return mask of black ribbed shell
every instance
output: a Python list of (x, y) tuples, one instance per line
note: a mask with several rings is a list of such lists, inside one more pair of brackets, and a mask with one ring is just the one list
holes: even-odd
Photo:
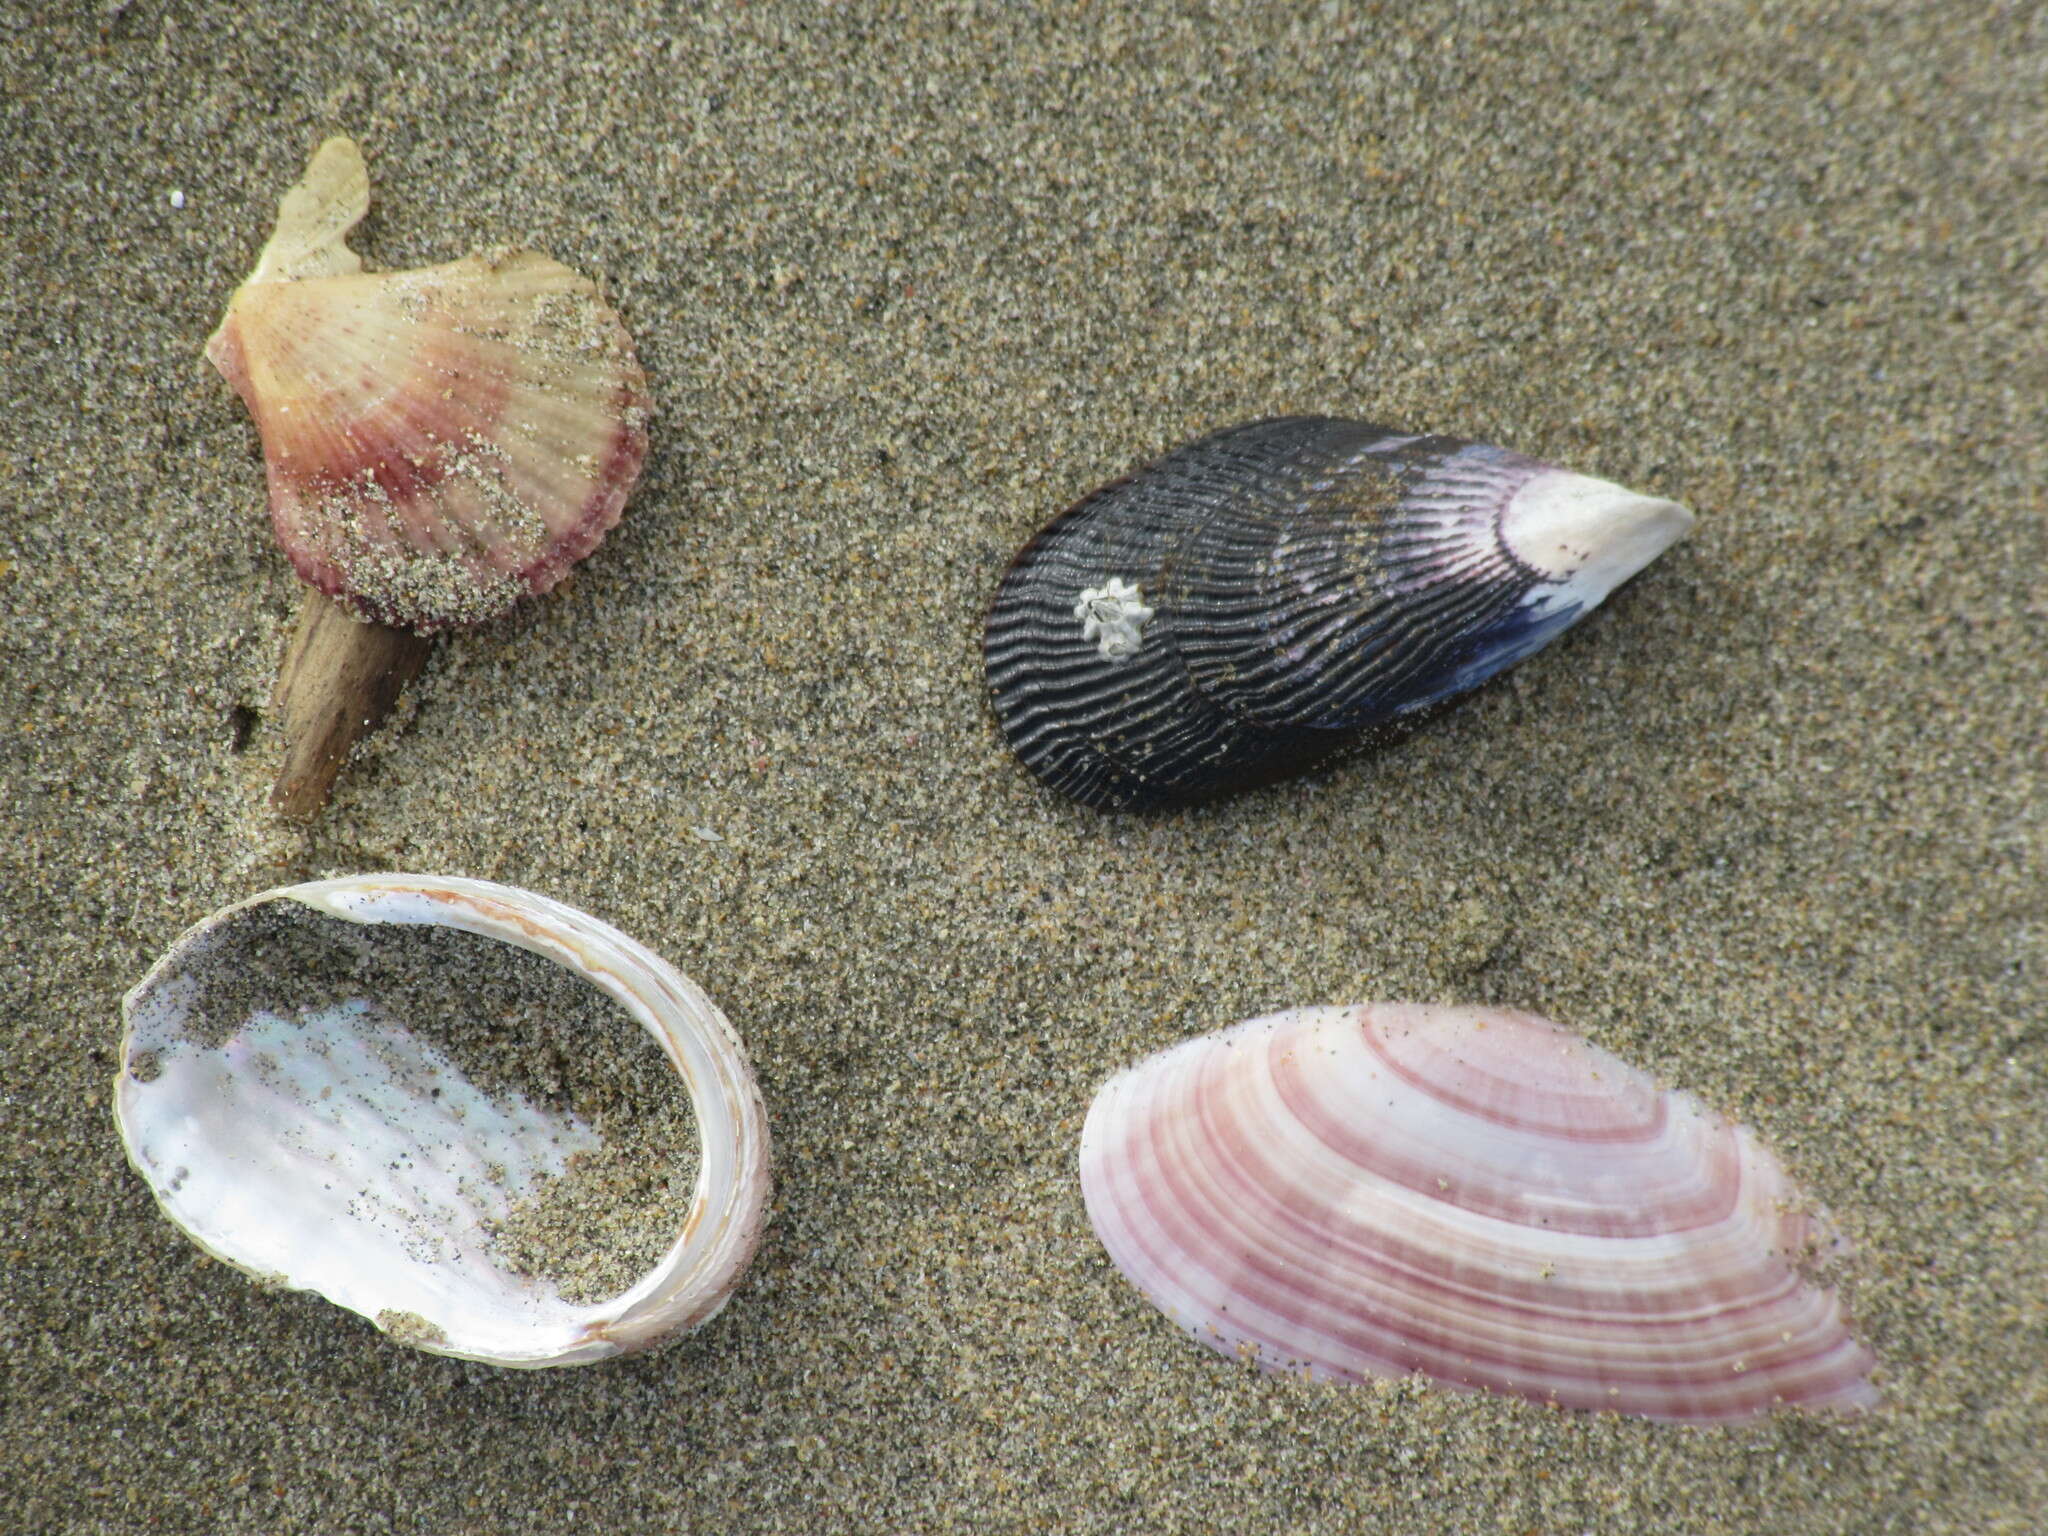
[[(994, 712), (1013, 750), (1046, 783), (1092, 807), (1141, 809), (1178, 804), (1274, 778), (1357, 743), (1375, 728), (1470, 687), (1539, 646), (1576, 616), (1574, 610), (1523, 606), (1542, 578), (1509, 554), (1498, 529), (1512, 493), (1547, 465), (1500, 448), (1326, 417), (1265, 420), (1216, 432), (1091, 495), (1037, 534), (1008, 569), (988, 613), (983, 650)], [(1081, 595), (1113, 579), (1135, 586), (1151, 614), (1132, 653), (1107, 656), (1074, 611)]]

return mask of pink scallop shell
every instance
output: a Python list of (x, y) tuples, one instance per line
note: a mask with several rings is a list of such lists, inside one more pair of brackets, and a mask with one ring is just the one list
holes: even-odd
[(302, 579), (368, 618), (425, 632), (494, 618), (523, 595), (547, 591), (616, 524), (647, 453), (648, 394), (630, 337), (590, 280), (533, 251), (492, 252), (417, 271), (367, 273), (342, 239), (368, 207), (368, 183), (355, 145), (339, 138), (322, 146), (302, 183), (283, 201), (276, 233), (207, 346), (207, 356), (243, 398), (263, 438), (274, 531)]
[(1515, 1011), (1372, 1005), (1291, 1010), (1181, 1044), (1118, 1074), (1097, 1093), (1083, 1132), (1080, 1179), (1092, 1224), (1120, 1271), (1167, 1316), (1208, 1346), (1267, 1368), (1346, 1380), (1420, 1372), (1447, 1385), (1509, 1393), (1556, 1405), (1681, 1421), (1738, 1421), (1788, 1406), (1857, 1410), (1875, 1403), (1871, 1353), (1851, 1337), (1838, 1297), (1806, 1272), (1844, 1243), (1755, 1136), (1547, 1020)]

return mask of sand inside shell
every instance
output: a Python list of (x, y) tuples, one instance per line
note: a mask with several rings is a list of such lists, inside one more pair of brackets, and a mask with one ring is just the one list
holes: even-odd
[[(260, 1012), (306, 1027), (335, 1028), (339, 1005), (368, 999), (367, 1025), (402, 1027), (451, 1062), (473, 1088), (498, 1100), (515, 1094), (557, 1116), (571, 1115), (594, 1133), (600, 1144), (572, 1154), (560, 1176), (543, 1176), (485, 1222), (491, 1257), (511, 1274), (551, 1285), (572, 1304), (591, 1305), (625, 1291), (650, 1271), (679, 1233), (689, 1209), (699, 1158), (695, 1119), (680, 1080), (658, 1046), (618, 1003), (577, 974), (516, 945), (450, 928), (350, 922), (280, 899), (241, 915), (185, 971), (193, 992), (182, 1032), (199, 1046), (219, 1046)], [(146, 1080), (156, 1063), (136, 1058), (128, 1069)]]

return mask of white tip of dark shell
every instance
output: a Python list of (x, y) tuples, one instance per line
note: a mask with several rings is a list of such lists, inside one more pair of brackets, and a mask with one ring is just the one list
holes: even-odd
[(1566, 590), (1564, 599), (1588, 610), (1684, 536), (1694, 524), (1694, 514), (1678, 503), (1635, 493), (1611, 482), (1556, 469), (1531, 478), (1509, 500), (1501, 518), (1501, 540), (1519, 562)]
[(1118, 1268), (1161, 1312), (1210, 1349), (1272, 1370), (1340, 1380), (1424, 1374), (1443, 1384), (1663, 1420), (1731, 1423), (1783, 1408), (1858, 1410), (1875, 1404), (1871, 1353), (1852, 1336), (1837, 1296), (1810, 1271), (1844, 1247), (1834, 1228), (1754, 1135), (1549, 1021), (1509, 1010), (1378, 1005), (1289, 1011), (1180, 1044), (1116, 1076), (1097, 1093), (1083, 1132), (1079, 1170), (1090, 1221)]

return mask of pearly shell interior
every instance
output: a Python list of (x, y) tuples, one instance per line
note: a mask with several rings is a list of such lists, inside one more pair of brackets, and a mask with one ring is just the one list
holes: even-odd
[[(371, 874), (263, 892), (188, 930), (129, 994), (114, 1113), (129, 1157), (168, 1217), (209, 1253), (269, 1283), (315, 1291), (424, 1351), (530, 1368), (584, 1363), (647, 1347), (668, 1334), (705, 1323), (723, 1307), (759, 1243), (769, 1191), (770, 1138), (758, 1089), (736, 1032), (703, 992), (648, 949), (599, 920), (536, 894), (472, 879)], [(284, 903), (359, 925), (432, 925), (514, 945), (589, 981), (650, 1035), (680, 1080), (695, 1117), (700, 1162), (687, 1217), (655, 1264), (620, 1293), (586, 1304), (505, 1262), (494, 1232), (515, 1204), (600, 1145), (600, 1129), (505, 1084), (472, 1080), (442, 1051), (365, 998), (342, 997), (315, 1011), (264, 1007), (264, 994), (289, 995), (293, 978), (265, 975), (262, 944), (249, 938)], [(205, 1019), (207, 980), (224, 966), (246, 970), (233, 1005)]]
[(1755, 1136), (1549, 1021), (1510, 1010), (1378, 1005), (1292, 1010), (1186, 1042), (1117, 1075), (1097, 1093), (1083, 1132), (1079, 1169), (1091, 1223), (1120, 1270), (1160, 1310), (1204, 1345), (1271, 1370), (1342, 1380), (1422, 1373), (1446, 1385), (1508, 1393), (1567, 1407), (1694, 1422), (1747, 1420), (1782, 1406), (1853, 1410), (1874, 1404), (1870, 1353), (1851, 1336), (1836, 1294), (1810, 1271), (1843, 1248), (1835, 1229)]

